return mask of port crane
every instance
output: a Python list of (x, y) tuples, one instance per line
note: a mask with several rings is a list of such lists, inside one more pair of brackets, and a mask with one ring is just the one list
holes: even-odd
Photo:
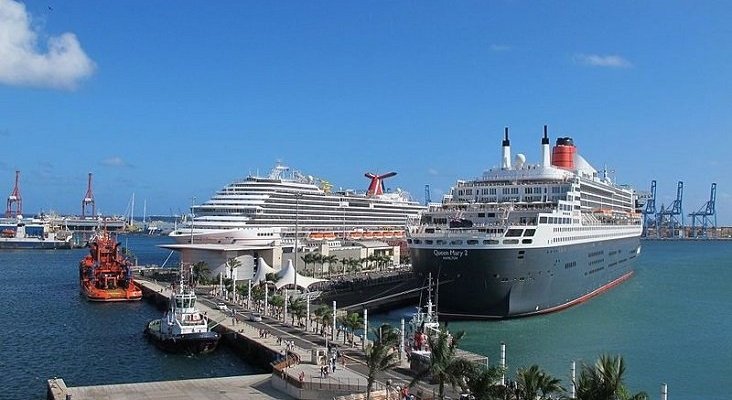
[(19, 187), (19, 179), (20, 171), (16, 170), (15, 178), (15, 182), (14, 189), (8, 197), (7, 202), (7, 206), (5, 216), (7, 218), (11, 218), (16, 217), (22, 215), (22, 199)]
[(651, 185), (650, 196), (647, 200), (643, 211), (644, 219), (643, 232), (642, 237), (648, 237), (649, 228), (653, 225), (654, 231), (657, 236), (658, 232), (658, 228), (656, 216), (657, 211), (656, 208), (656, 188), (657, 184), (656, 180), (652, 180)]
[(684, 223), (684, 216), (682, 208), (683, 190), (683, 182), (679, 180), (677, 187), (677, 195), (675, 199), (668, 208), (661, 207), (660, 211), (656, 216), (657, 225), (659, 237), (662, 230), (668, 233), (668, 237), (676, 237), (681, 233), (681, 229), (683, 229)]
[[(691, 236), (698, 237), (707, 238), (707, 231), (709, 228), (716, 229), (717, 224), (716, 217), (716, 210), (715, 206), (716, 200), (716, 183), (712, 183), (711, 188), (710, 199), (696, 212), (689, 214), (692, 219)], [(697, 234), (697, 220), (699, 223), (699, 234)]]

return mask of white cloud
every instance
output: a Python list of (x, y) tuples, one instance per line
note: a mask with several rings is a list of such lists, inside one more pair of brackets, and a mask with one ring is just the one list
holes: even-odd
[(499, 44), (491, 44), (490, 47), (491, 50), (496, 52), (505, 51), (511, 50), (511, 46)]
[(429, 168), (428, 171), (427, 171), (430, 176), (436, 176), (438, 175), (438, 171), (437, 170), (433, 168)]
[(575, 62), (584, 65), (600, 67), (617, 68), (629, 68), (633, 66), (629, 61), (622, 57), (617, 55), (608, 55), (586, 54), (577, 54), (573, 57)]
[(118, 156), (114, 156), (105, 159), (101, 161), (101, 164), (105, 166), (116, 167), (127, 167), (132, 166), (129, 164), (120, 157)]
[(0, 83), (11, 85), (45, 87), (61, 89), (74, 89), (80, 80), (91, 75), (94, 71), (96, 65), (83, 51), (76, 36), (72, 33), (66, 33), (48, 38), (46, 48), (39, 48), (38, 41), (38, 34), (31, 25), (31, 17), (27, 12), (24, 5), (13, 0), (0, 0)]

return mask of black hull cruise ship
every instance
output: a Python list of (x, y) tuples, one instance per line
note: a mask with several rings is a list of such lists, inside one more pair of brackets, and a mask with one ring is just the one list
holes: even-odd
[(439, 204), (432, 205), (423, 215), (419, 226), (409, 230), (408, 243), (413, 267), (416, 273), (438, 277), (439, 313), (443, 316), (462, 319), (483, 319), (520, 317), (556, 311), (580, 303), (613, 287), (629, 278), (640, 251), (642, 220), (636, 209), (636, 193), (629, 187), (617, 185), (604, 173), (600, 173), (578, 154), (571, 138), (559, 138), (551, 152), (545, 126), (542, 142), (542, 162), (534, 165), (527, 164), (524, 155), (518, 153), (512, 165), (507, 128), (503, 142), (502, 168), (488, 170), (478, 179), (458, 182)]

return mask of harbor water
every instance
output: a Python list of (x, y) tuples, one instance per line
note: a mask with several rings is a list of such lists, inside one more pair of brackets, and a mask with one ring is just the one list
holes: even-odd
[[(561, 380), (565, 388), (569, 388), (570, 364), (575, 360), (578, 373), (582, 363), (592, 364), (600, 354), (622, 355), (626, 362), (626, 383), (634, 392), (646, 391), (652, 400), (660, 398), (661, 383), (668, 383), (669, 399), (731, 399), (728, 377), (732, 376), (732, 303), (732, 241), (642, 241), (642, 254), (638, 262), (635, 275), (625, 283), (587, 302), (560, 312), (531, 318), (481, 322), (448, 322), (449, 331), (466, 331), (460, 348), (490, 357), (491, 364), (498, 365), (500, 358), (500, 342), (506, 343), (508, 374), (513, 377), (517, 369), (537, 364)], [(376, 326), (376, 318), (398, 325), (398, 319), (414, 309), (402, 309), (375, 317), (370, 326)]]
[[(732, 375), (732, 294), (728, 286), (732, 279), (732, 241), (644, 241), (642, 253), (633, 278), (603, 295), (561, 312), (532, 318), (482, 322), (449, 322), (448, 329), (467, 332), (460, 347), (489, 357), (491, 363), (498, 364), (500, 343), (506, 342), (509, 377), (519, 368), (537, 364), (563, 381), (568, 387), (570, 362), (591, 363), (601, 354), (620, 354), (626, 359), (626, 382), (633, 392), (647, 391), (652, 399), (659, 398), (661, 383), (668, 383), (670, 399), (730, 399), (727, 378)], [(63, 377), (68, 384), (74, 386), (236, 375), (260, 372), (224, 347), (209, 355), (198, 357), (170, 355), (160, 352), (142, 336), (142, 331), (147, 320), (161, 316), (161, 312), (145, 301), (134, 303), (98, 304), (88, 302), (79, 295), (77, 277), (78, 262), (87, 249), (56, 251), (0, 251), (0, 302), (4, 309), (4, 328), (0, 332), (0, 399), (45, 399), (45, 380), (55, 376)], [(155, 246), (170, 239), (163, 237), (140, 236), (119, 237), (122, 244), (132, 250), (141, 264), (162, 264), (169, 252)], [(399, 318), (414, 309), (399, 309), (387, 314), (371, 316), (370, 326), (374, 327), (382, 320), (398, 325)], [(167, 263), (175, 265), (178, 259), (174, 255)]]
[[(69, 386), (78, 386), (241, 375), (261, 372), (223, 347), (208, 355), (195, 357), (166, 354), (159, 350), (142, 335), (147, 320), (161, 317), (162, 312), (146, 301), (127, 303), (90, 303), (79, 294), (78, 263), (89, 250), (0, 250), (0, 303), (3, 309), (3, 327), (0, 331), (0, 399), (45, 399), (46, 379), (61, 376)], [(135, 236), (120, 236), (119, 241), (134, 252), (140, 264), (162, 264), (170, 252), (155, 246), (170, 240), (166, 237)], [(175, 254), (167, 263), (174, 265), (178, 262)]]

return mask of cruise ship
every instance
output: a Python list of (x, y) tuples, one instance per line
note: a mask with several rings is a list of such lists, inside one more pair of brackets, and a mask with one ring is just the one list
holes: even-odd
[(556, 311), (579, 303), (603, 292), (629, 278), (641, 249), (639, 240), (642, 230), (642, 219), (636, 208), (636, 192), (629, 187), (615, 184), (606, 172), (598, 172), (578, 153), (573, 140), (567, 137), (558, 138), (552, 150), (545, 125), (541, 146), (541, 162), (530, 165), (523, 154), (517, 154), (512, 163), (508, 127), (503, 141), (501, 167), (485, 171), (481, 177), (471, 180), (460, 180), (442, 200), (424, 213), (418, 226), (409, 232), (407, 241), (414, 270), (418, 273), (438, 277), (439, 314), (447, 317), (471, 319), (520, 317)]
[(384, 175), (364, 174), (371, 181), (368, 190), (360, 193), (352, 190), (342, 191), (332, 191), (332, 186), (328, 181), (304, 174), (278, 163), (267, 176), (252, 175), (228, 184), (203, 204), (192, 206), (193, 218), (184, 226), (174, 230), (170, 235), (178, 243), (228, 244), (256, 246), (292, 245), (296, 230), (300, 238), (319, 240), (342, 238), (357, 240), (404, 238), (406, 225), (418, 223), (420, 214), (426, 207), (411, 199), (408, 193), (399, 189), (388, 191), (384, 189), (384, 180), (397, 174), (393, 172)]

